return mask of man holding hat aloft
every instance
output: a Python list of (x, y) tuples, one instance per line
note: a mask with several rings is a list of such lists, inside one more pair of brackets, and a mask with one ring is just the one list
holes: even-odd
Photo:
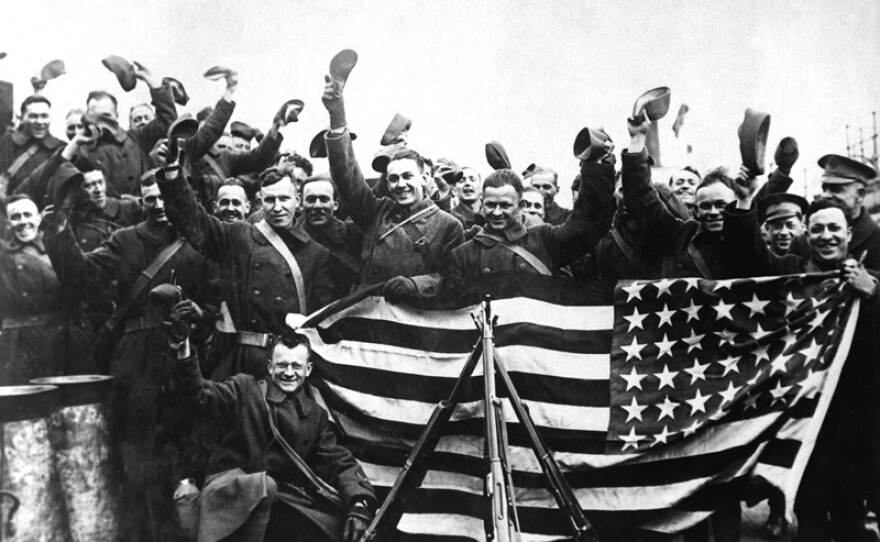
[(875, 271), (869, 272), (852, 249), (853, 228), (848, 224), (845, 205), (839, 200), (825, 198), (812, 202), (806, 213), (806, 236), (810, 252), (807, 258), (792, 254), (778, 256), (769, 250), (761, 237), (751, 198), (753, 186), (736, 188), (737, 201), (725, 208), (724, 241), (733, 258), (742, 263), (745, 272), (752, 276), (781, 275), (839, 270), (843, 281), (861, 298), (860, 312), (849, 352), (836, 390), (805, 472), (795, 503), (795, 510), (798, 516), (800, 540), (877, 540), (867, 537), (864, 514), (865, 500), (877, 512), (880, 483), (880, 411), (877, 400), (880, 389), (880, 344), (876, 334), (880, 326), (880, 282)]

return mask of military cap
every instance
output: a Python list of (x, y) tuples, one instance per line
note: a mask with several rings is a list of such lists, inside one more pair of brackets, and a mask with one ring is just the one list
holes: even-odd
[(866, 186), (870, 180), (877, 177), (877, 172), (869, 165), (854, 159), (834, 154), (829, 154), (819, 158), (818, 165), (824, 169), (822, 177), (822, 182), (826, 184), (848, 184), (854, 182), (858, 182)]
[(485, 154), (487, 161), (492, 168), (496, 170), (503, 169), (511, 169), (511, 162), (504, 148), (500, 142), (496, 141), (491, 141), (485, 145)]
[(135, 88), (137, 81), (134, 72), (134, 67), (131, 62), (119, 56), (111, 55), (102, 60), (103, 65), (109, 70), (115, 74), (120, 84), (124, 91), (129, 92)]
[(188, 102), (190, 98), (183, 85), (179, 80), (169, 77), (165, 77), (162, 82), (172, 90), (174, 102), (184, 107)]
[(230, 131), (231, 135), (245, 139), (249, 142), (254, 138), (254, 129), (247, 124), (243, 122), (237, 121), (233, 121), (230, 125)]
[(391, 145), (397, 143), (399, 136), (411, 128), (412, 122), (410, 119), (399, 113), (396, 113), (383, 134), (380, 141), (380, 145), (385, 146)]
[(809, 206), (809, 202), (804, 198), (795, 194), (787, 193), (776, 193), (768, 196), (762, 199), (758, 202), (758, 216), (761, 223), (769, 221), (773, 221), (796, 216), (802, 218), (805, 216)]
[[(327, 158), (327, 151), (324, 138), (327, 133), (329, 133), (330, 129), (329, 127), (318, 132), (311, 141), (309, 147), (309, 155), (313, 158)], [(350, 138), (353, 141), (357, 139), (357, 135), (349, 130)]]

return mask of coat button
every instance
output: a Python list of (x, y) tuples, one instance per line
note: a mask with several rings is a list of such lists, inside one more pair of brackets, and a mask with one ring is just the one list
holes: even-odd
[(254, 268), (257, 269), (259, 269), (261, 266), (262, 265), (258, 262), (254, 264)]
[(491, 268), (487, 267), (483, 269), (483, 273), (489, 273), (491, 272)]
[(261, 292), (259, 289), (255, 289), (253, 294), (258, 296), (262, 293)]
[(24, 266), (22, 265), (17, 265), (17, 269), (19, 270), (23, 270), (24, 268)]
[(276, 302), (279, 302), (283, 299), (279, 296), (277, 296), (274, 298)]
[(28, 295), (29, 295), (27, 291), (21, 293), (22, 297), (28, 297)]

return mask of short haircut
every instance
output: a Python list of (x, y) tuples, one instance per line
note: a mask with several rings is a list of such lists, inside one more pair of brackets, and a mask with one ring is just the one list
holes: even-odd
[(24, 200), (28, 200), (34, 203), (34, 205), (37, 205), (35, 200), (29, 195), (25, 193), (17, 193), (9, 197), (3, 204), (3, 211), (4, 215), (7, 215), (8, 206), (15, 202)]
[(847, 210), (842, 203), (834, 200), (822, 199), (819, 199), (812, 201), (807, 211), (806, 219), (807, 223), (814, 212), (835, 208), (838, 209), (847, 217)]
[(38, 103), (45, 103), (50, 108), (52, 107), (51, 103), (46, 97), (39, 95), (32, 95), (24, 99), (21, 105), (20, 110), (22, 116), (24, 115), (26, 110), (31, 104)]
[(151, 112), (155, 113), (155, 108), (149, 103), (145, 102), (139, 104), (133, 105), (130, 109), (129, 114), (129, 118), (130, 118), (135, 109), (142, 107), (147, 107)]
[(244, 183), (240, 179), (236, 177), (230, 177), (221, 181), (220, 187), (228, 186), (232, 186), (239, 187), (245, 189)]
[(299, 167), (305, 172), (307, 176), (313, 176), (313, 166), (311, 162), (306, 158), (298, 154), (299, 153), (294, 153), (286, 160), (290, 163), (295, 167)]
[(541, 174), (552, 174), (553, 178), (553, 184), (558, 187), (558, 173), (552, 169), (541, 166), (534, 165), (534, 167), (530, 167), (526, 169), (523, 173), (523, 179), (529, 179), (534, 176)]
[(110, 99), (114, 106), (114, 110), (118, 110), (118, 101), (114, 95), (105, 90), (95, 90), (88, 93), (86, 104), (93, 100)]
[(695, 193), (704, 188), (717, 183), (720, 183), (733, 191), (733, 180), (729, 176), (726, 168), (722, 167), (718, 167), (708, 172), (695, 189)]
[(207, 106), (197, 112), (196, 116), (196, 120), (200, 123), (206, 120), (210, 116), (213, 111), (213, 107)]
[(522, 196), (524, 189), (522, 181), (517, 173), (509, 169), (500, 169), (495, 171), (486, 177), (483, 182), (483, 191), (487, 188), (501, 188), (504, 186), (512, 186), (520, 197)]
[[(308, 361), (312, 362), (312, 349), (310, 341), (307, 336), (289, 328), (285, 328), (280, 334), (274, 334), (270, 335), (270, 349), (272, 352), (277, 345), (283, 345), (286, 347), (291, 349), (301, 345), (306, 347), (308, 351)], [(271, 363), (271, 355), (269, 360)]]
[(417, 151), (405, 147), (396, 151), (390, 158), (389, 163), (394, 161), (408, 159), (414, 160), (416, 163), (420, 172), (424, 174), (426, 165), (426, 159), (420, 155)]
[[(682, 168), (674, 173), (678, 173), (681, 171), (687, 171), (694, 174), (698, 180), (702, 180), (702, 176), (697, 169), (689, 165)], [(671, 186), (676, 175), (674, 174), (669, 177), (669, 183)]]
[(139, 187), (148, 187), (156, 184), (156, 175), (162, 168), (152, 168), (154, 169), (147, 170), (141, 177), (139, 181)]
[(283, 164), (268, 168), (261, 173), (259, 179), (259, 188), (272, 185), (286, 178), (291, 179), (291, 182), (294, 182), (294, 176), (291, 165)]
[(84, 110), (80, 108), (74, 108), (70, 110), (69, 110), (65, 116), (65, 120), (71, 117), (71, 116), (75, 116), (78, 118), (77, 120), (81, 121), (81, 117), (85, 114)]
[(308, 184), (322, 181), (329, 182), (332, 187), (333, 191), (333, 196), (334, 200), (338, 200), (338, 192), (337, 187), (331, 176), (327, 173), (321, 173), (316, 175), (309, 177), (303, 181), (301, 185), (301, 189), (304, 193), (305, 188)]

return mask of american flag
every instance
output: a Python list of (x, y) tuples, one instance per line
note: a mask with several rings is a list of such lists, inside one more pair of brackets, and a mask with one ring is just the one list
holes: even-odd
[[(496, 290), (492, 308), (499, 320), (495, 330), (496, 350), (579, 502), (601, 536), (612, 538), (678, 532), (710, 516), (718, 499), (756, 473), (784, 490), (790, 507), (849, 348), (858, 303), (837, 277), (824, 274), (731, 280), (673, 279), (654, 281), (623, 281), (614, 286), (559, 281), (545, 277), (513, 277), (479, 286)], [(478, 306), (443, 309), (392, 304), (370, 296), (305, 328), (320, 359), (311, 379), (341, 432), (383, 499), (437, 403), (446, 398), (479, 335), (471, 316)], [(405, 513), (397, 526), (402, 539), (484, 540), (482, 375), (479, 366), (428, 462), (429, 470), (419, 489), (402, 504)], [(568, 534), (523, 430), (506, 400), (504, 404), (510, 447), (509, 458), (523, 540), (557, 540)]]

